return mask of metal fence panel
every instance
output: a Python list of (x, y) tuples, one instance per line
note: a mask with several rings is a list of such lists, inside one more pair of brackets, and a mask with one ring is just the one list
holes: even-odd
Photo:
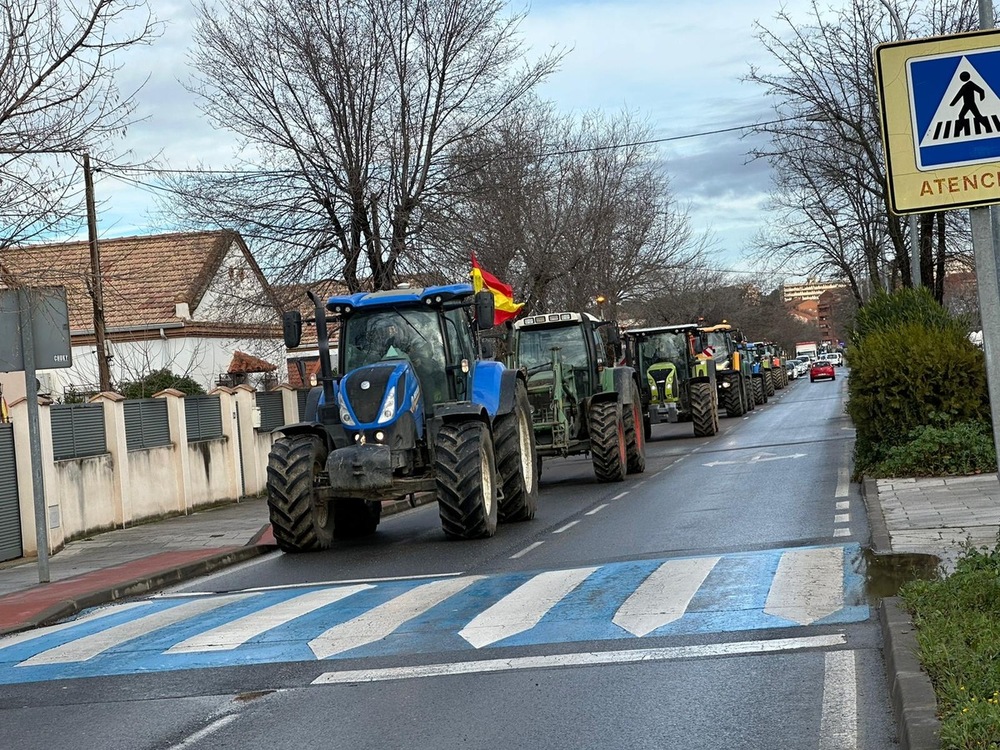
[(21, 542), (21, 531), (13, 430), (11, 424), (0, 424), (0, 562), (21, 557), (23, 553)]
[(282, 391), (261, 392), (256, 395), (256, 403), (260, 411), (260, 431), (269, 432), (285, 424), (285, 421)]
[(54, 461), (99, 455), (107, 453), (103, 406), (99, 404), (64, 404), (52, 406), (50, 412)]
[(187, 395), (184, 400), (188, 443), (219, 438), (223, 436), (221, 406), (220, 396)]
[(124, 401), (124, 413), (127, 448), (130, 451), (145, 449), (171, 444), (167, 403), (164, 399), (149, 398)]

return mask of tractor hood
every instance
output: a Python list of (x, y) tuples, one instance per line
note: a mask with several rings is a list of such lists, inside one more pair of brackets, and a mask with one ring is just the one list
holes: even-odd
[(419, 382), (409, 360), (395, 360), (368, 365), (352, 370), (340, 380), (339, 387), (340, 418), (345, 427), (352, 429), (367, 429), (392, 425), (404, 414), (413, 414), (418, 424), (422, 424), (423, 403)]

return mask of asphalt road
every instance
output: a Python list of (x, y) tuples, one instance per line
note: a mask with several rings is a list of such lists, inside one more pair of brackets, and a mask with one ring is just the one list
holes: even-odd
[(744, 418), (723, 419), (720, 436), (695, 440), (689, 424), (656, 426), (647, 451), (647, 472), (615, 484), (597, 484), (586, 458), (546, 461), (538, 514), (533, 522), (502, 526), (491, 540), (461, 543), (444, 540), (433, 504), (387, 518), (374, 538), (311, 555), (273, 555), (152, 597), (90, 613), (84, 621), (0, 643), (0, 700), (5, 709), (4, 746), (23, 748), (385, 748), (599, 748), (885, 750), (896, 747), (878, 633), (865, 592), (861, 547), (868, 535), (861, 499), (847, 478), (853, 431), (843, 413), (845, 377), (832, 382), (799, 381)]

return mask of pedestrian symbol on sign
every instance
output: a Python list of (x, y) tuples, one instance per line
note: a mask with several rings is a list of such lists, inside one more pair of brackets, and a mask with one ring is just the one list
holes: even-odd
[(919, 136), (915, 143), (918, 168), (924, 170), (945, 166), (978, 163), (995, 159), (1000, 151), (1000, 97), (996, 93), (1000, 88), (1000, 52), (994, 49), (982, 52), (912, 59), (908, 61), (914, 132)]

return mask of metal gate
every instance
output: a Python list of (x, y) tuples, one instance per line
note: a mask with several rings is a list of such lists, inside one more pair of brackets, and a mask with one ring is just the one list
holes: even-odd
[(13, 429), (11, 424), (0, 423), (0, 561), (22, 557), (21, 530)]

